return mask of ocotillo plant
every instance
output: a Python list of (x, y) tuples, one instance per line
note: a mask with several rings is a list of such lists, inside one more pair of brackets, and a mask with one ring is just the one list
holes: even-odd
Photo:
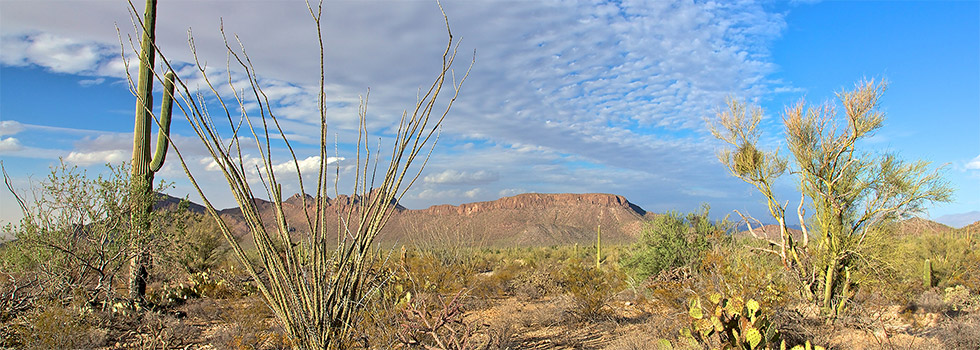
[(174, 85), (174, 74), (171, 70), (164, 75), (164, 94), (160, 112), (157, 144), (155, 152), (151, 159), (150, 150), (150, 134), (154, 117), (152, 111), (152, 92), (154, 76), (153, 69), (156, 54), (155, 41), (156, 0), (147, 0), (145, 6), (140, 55), (140, 64), (136, 95), (137, 100), (136, 105), (131, 178), (132, 193), (131, 200), (131, 242), (134, 252), (130, 267), (129, 296), (134, 302), (142, 303), (146, 288), (149, 253), (144, 247), (150, 227), (150, 215), (153, 206), (152, 185), (155, 172), (159, 170), (164, 162), (167, 151), (172, 108)]
[[(359, 125), (353, 160), (353, 187), (351, 204), (341, 209), (330, 204), (328, 195), (331, 188), (339, 197), (339, 175), (331, 176), (329, 166), (325, 62), (321, 53), (318, 107), (320, 118), (320, 162), (315, 185), (315, 195), (308, 200), (303, 196), (306, 220), (287, 225), (282, 196), (282, 188), (271, 145), (281, 139), (289, 154), (301, 193), (306, 193), (298, 158), (280, 125), (243, 46), (239, 51), (226, 44), (227, 56), (243, 70), (249, 88), (238, 90), (233, 79), (227, 82), (238, 105), (234, 113), (242, 113), (244, 123), (240, 128), (229, 122), (227, 130), (214, 123), (203, 106), (205, 102), (200, 94), (191, 93), (184, 81), (177, 80), (179, 98), (184, 102), (177, 105), (222, 172), (248, 226), (248, 234), (260, 260), (250, 258), (212, 204), (187, 166), (180, 149), (174, 147), (175, 154), (212, 217), (289, 338), (294, 350), (348, 349), (361, 339), (358, 326), (370, 306), (367, 302), (372, 288), (376, 287), (370, 268), (374, 258), (372, 245), (377, 234), (385, 227), (399, 200), (419, 177), (437, 138), (441, 123), (449, 112), (469, 71), (458, 80), (452, 69), (458, 45), (450, 30), (448, 18), (443, 11), (448, 38), (439, 74), (427, 90), (421, 88), (416, 105), (404, 111), (396, 129), (389, 159), (381, 160), (379, 148), (369, 148), (366, 98), (362, 99), (357, 117)], [(223, 142), (224, 136), (238, 141), (241, 136), (250, 134), (261, 161), (254, 174), (242, 163), (243, 145), (237, 141)], [(265, 190), (275, 213), (275, 222), (263, 219), (254, 200), (251, 179), (257, 179)], [(199, 75), (227, 114), (231, 112), (202, 65), (198, 64)], [(323, 6), (307, 4), (315, 24), (318, 38), (323, 39), (320, 23)], [(245, 98), (261, 101), (256, 107), (245, 107)], [(448, 101), (440, 96), (447, 81), (450, 88)], [(337, 227), (331, 227), (332, 215), (336, 215)], [(232, 131), (232, 135), (220, 136), (223, 130)], [(321, 39), (319, 48), (324, 52), (324, 43)], [(192, 45), (192, 55), (199, 61)]]

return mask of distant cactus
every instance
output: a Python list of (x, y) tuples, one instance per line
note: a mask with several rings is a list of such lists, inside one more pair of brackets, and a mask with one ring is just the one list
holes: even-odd
[(156, 54), (155, 47), (155, 28), (157, 0), (146, 0), (141, 44), (139, 73), (137, 85), (135, 121), (131, 179), (132, 183), (132, 212), (131, 216), (132, 226), (131, 238), (134, 251), (130, 266), (129, 296), (134, 302), (142, 303), (144, 299), (148, 274), (149, 253), (144, 248), (150, 225), (150, 213), (153, 207), (152, 188), (154, 175), (162, 166), (166, 157), (173, 102), (174, 82), (174, 74), (171, 70), (164, 75), (164, 91), (159, 118), (159, 128), (155, 153), (151, 159), (150, 141), (153, 119), (152, 108), (152, 91), (154, 79), (153, 68)]
[(601, 225), (600, 223), (597, 227), (596, 251), (596, 267), (598, 270), (601, 266)]
[(923, 283), (924, 287), (929, 288), (933, 287), (933, 274), (932, 276), (933, 271), (932, 264), (930, 259), (925, 259), (923, 267)]

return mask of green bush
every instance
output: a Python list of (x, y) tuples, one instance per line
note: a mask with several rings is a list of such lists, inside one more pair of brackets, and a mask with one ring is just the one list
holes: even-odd
[(723, 236), (729, 226), (726, 221), (715, 223), (708, 218), (709, 207), (705, 205), (699, 210), (686, 215), (675, 212), (670, 212), (655, 219), (643, 232), (640, 241), (631, 247), (620, 263), (638, 279), (643, 280), (664, 270), (679, 267), (696, 265), (701, 259), (702, 254), (710, 248), (713, 237)]
[[(949, 229), (936, 232), (922, 232), (905, 236), (889, 235), (893, 238), (884, 241), (875, 247), (873, 253), (881, 259), (880, 267), (870, 274), (864, 283), (878, 295), (891, 302), (905, 303), (910, 301), (927, 289), (923, 282), (924, 262), (928, 259), (932, 268), (931, 277), (932, 286), (942, 289), (961, 285), (971, 290), (980, 290), (980, 234)], [(892, 231), (896, 228), (884, 228)]]
[(189, 274), (216, 269), (227, 258), (230, 247), (224, 239), (216, 222), (210, 217), (187, 210), (188, 202), (185, 200), (180, 203), (177, 209), (173, 214), (173, 229), (170, 233), (170, 246), (164, 248), (161, 252), (169, 262), (170, 261)]
[(67, 307), (57, 304), (48, 304), (34, 310), (24, 318), (27, 327), (21, 329), (20, 333), (12, 336), (17, 338), (17, 345), (24, 349), (74, 349), (97, 348), (105, 345), (107, 332), (95, 326), (96, 317), (89, 313), (85, 313), (72, 306)]
[[(31, 185), (28, 196), (14, 193), (22, 207), (25, 217), (16, 225), (10, 225), (5, 229), (14, 234), (15, 240), (6, 244), (0, 257), (0, 268), (11, 274), (25, 273), (36, 276), (38, 289), (46, 298), (61, 299), (71, 297), (71, 293), (84, 291), (87, 299), (111, 300), (114, 296), (114, 281), (123, 272), (132, 253), (130, 242), (129, 184), (126, 164), (108, 167), (108, 173), (92, 178), (76, 167), (61, 163), (53, 167), (46, 179)], [(150, 232), (148, 236), (155, 239), (158, 232)], [(166, 188), (162, 184), (158, 190)]]

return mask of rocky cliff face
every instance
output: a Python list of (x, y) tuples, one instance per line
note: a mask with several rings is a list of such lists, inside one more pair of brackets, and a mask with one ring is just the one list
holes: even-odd
[(625, 211), (632, 211), (641, 216), (646, 215), (645, 211), (629, 202), (623, 197), (618, 195), (593, 193), (587, 194), (551, 194), (529, 193), (499, 199), (494, 201), (480, 202), (463, 204), (458, 206), (446, 205), (437, 205), (417, 212), (435, 215), (473, 215), (500, 210), (537, 210), (560, 207), (586, 207), (590, 206), (621, 209)]
[[(621, 196), (609, 194), (550, 194), (528, 193), (492, 201), (462, 204), (458, 206), (440, 205), (413, 211), (393, 203), (393, 217), (377, 239), (384, 244), (452, 245), (485, 246), (548, 245), (579, 243), (585, 245), (592, 244), (600, 227), (604, 242), (613, 243), (631, 241), (639, 235), (648, 213)], [(309, 225), (304, 210), (312, 216), (315, 209), (315, 197), (297, 194), (283, 201), (286, 220), (293, 235), (309, 231)], [(336, 232), (338, 214), (346, 214), (348, 209), (360, 202), (360, 198), (342, 195), (335, 198), (328, 198), (326, 225), (329, 232)], [(246, 236), (248, 229), (238, 208), (220, 210), (220, 215), (238, 236)], [(255, 198), (262, 219), (271, 230), (276, 221), (273, 203)]]
[(457, 206), (440, 205), (421, 210), (408, 210), (398, 213), (383, 233), (382, 240), (425, 245), (443, 245), (456, 242), (465, 242), (471, 245), (509, 246), (516, 245), (593, 244), (597, 231), (601, 228), (604, 242), (614, 243), (630, 241), (639, 236), (646, 212), (621, 196), (609, 194), (550, 194), (528, 193), (486, 202), (470, 203)]

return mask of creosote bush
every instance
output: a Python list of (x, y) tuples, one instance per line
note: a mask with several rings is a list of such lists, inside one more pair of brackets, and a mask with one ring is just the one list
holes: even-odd
[(620, 263), (641, 281), (662, 271), (684, 266), (695, 267), (700, 263), (703, 254), (711, 248), (711, 242), (723, 239), (730, 226), (725, 222), (712, 222), (708, 216), (710, 207), (704, 205), (701, 210), (684, 215), (675, 212), (671, 212), (657, 217), (643, 232), (639, 242), (632, 246)]
[(597, 320), (608, 312), (604, 309), (620, 289), (622, 285), (622, 280), (612, 272), (605, 271), (590, 264), (573, 259), (566, 262), (565, 267), (562, 272), (563, 276), (563, 287), (572, 298), (575, 307), (572, 311), (584, 320)]
[[(34, 295), (50, 300), (65, 301), (78, 297), (94, 304), (105, 304), (117, 297), (116, 288), (117, 277), (126, 272), (127, 263), (134, 252), (130, 244), (130, 201), (129, 180), (125, 172), (126, 165), (115, 166), (107, 165), (108, 173), (93, 178), (74, 166), (58, 163), (44, 181), (32, 185), (30, 198), (14, 192), (8, 181), (8, 188), (20, 204), (24, 217), (18, 225), (12, 225), (5, 228), (14, 234), (14, 241), (4, 244), (0, 265), (8, 276), (19, 281), (36, 278), (30, 287)], [(144, 241), (147, 246), (160, 246), (166, 241), (165, 235), (158, 231), (146, 231)], [(149, 220), (162, 220), (160, 215), (151, 215)], [(166, 189), (161, 182), (156, 191)], [(151, 206), (155, 198), (148, 198)]]

